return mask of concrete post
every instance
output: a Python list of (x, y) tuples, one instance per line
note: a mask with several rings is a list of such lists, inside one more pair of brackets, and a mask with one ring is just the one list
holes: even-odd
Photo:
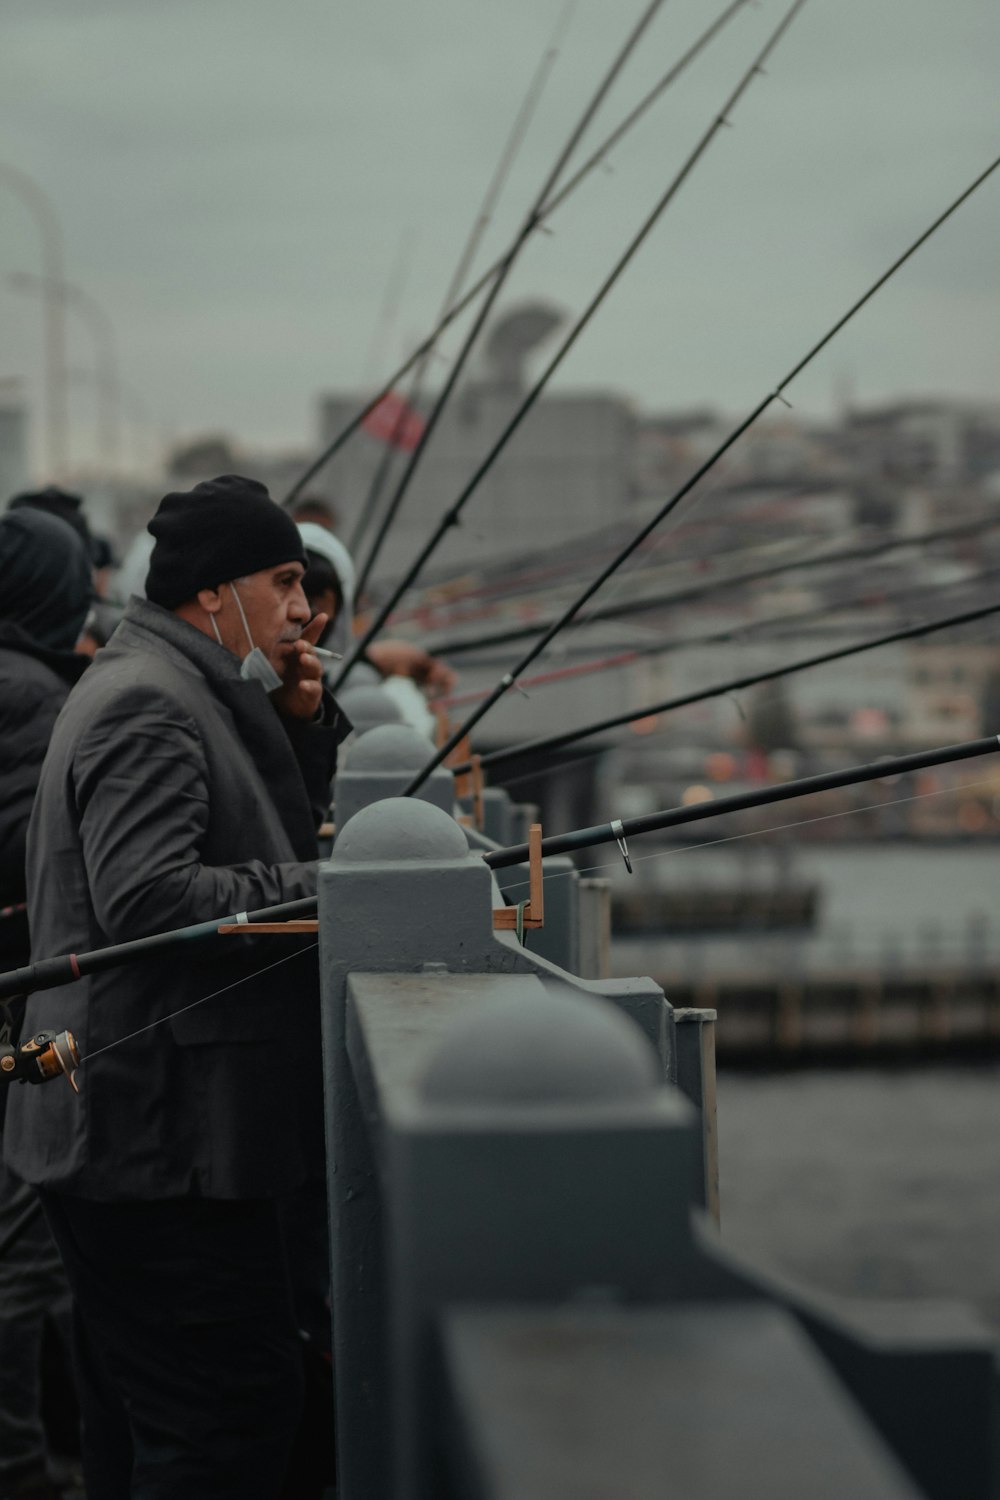
[(346, 686), (339, 695), (339, 701), (353, 726), (355, 734), (358, 738), (377, 725), (403, 723), (403, 716), (399, 707), (385, 690), (377, 685)]
[(383, 1248), (383, 1205), (376, 1167), (376, 1128), (383, 1102), (374, 1095), (365, 1109), (358, 1092), (358, 1070), (348, 1054), (348, 991), (376, 975), (379, 996), (402, 995), (416, 1008), (400, 1055), (414, 1052), (430, 1001), (460, 984), (465, 997), (505, 975), (565, 980), (568, 993), (585, 1008), (599, 992), (629, 1019), (620, 1019), (629, 1034), (645, 1032), (663, 1075), (671, 1069), (672, 1010), (650, 980), (579, 981), (519, 945), (513, 933), (493, 932), (492, 909), (499, 901), (491, 871), (469, 847), (466, 832), (443, 810), (417, 798), (396, 797), (361, 808), (340, 830), (331, 859), (321, 870), (319, 884), (320, 958), (327, 1107), (328, 1184), (330, 1203), (334, 1341), (338, 1399), (338, 1469), (343, 1500), (383, 1500), (390, 1494), (385, 1417), (388, 1402)]
[[(338, 771), (334, 783), (334, 807), (337, 826), (342, 828), (357, 812), (375, 802), (400, 795), (415, 773), (425, 765), (429, 757), (429, 743), (417, 732), (405, 724), (387, 723), (373, 726), (350, 746), (343, 769)], [(453, 774), (439, 766), (425, 781), (417, 796), (450, 814), (454, 801)], [(364, 689), (359, 691), (382, 691), (377, 689)]]
[(334, 1346), (337, 1384), (339, 1493), (347, 1500), (384, 1500), (390, 1493), (383, 1419), (389, 1398), (384, 1336), (385, 1290), (381, 1261), (383, 1233), (382, 1213), (371, 1140), (364, 1121), (346, 1049), (346, 988), (348, 973), (415, 973), (427, 964), (456, 972), (487, 972), (491, 968), (528, 969), (513, 945), (500, 944), (493, 938), (491, 871), (469, 849), (462, 829), (442, 810), (418, 799), (393, 798), (364, 808), (340, 829), (334, 851), (319, 880), (320, 956), (325, 1069)]
[(611, 946), (611, 881), (601, 877), (578, 877), (577, 892), (577, 903), (579, 934), (579, 972), (583, 977), (598, 979), (608, 977), (611, 972), (610, 950)]
[(695, 1113), (676, 1090), (660, 1084), (657, 1058), (634, 1026), (606, 1002), (521, 979), (507, 981), (507, 989), (453, 1022), (408, 1106), (389, 1121), (385, 1143), (392, 1229), (389, 1270), (394, 1321), (395, 1494), (402, 1500), (428, 1500), (443, 1490), (433, 1438), (435, 1392), (426, 1372), (433, 1369), (436, 1323), (449, 1305), (607, 1300), (657, 1300), (677, 1294), (695, 1267), (689, 1215), (697, 1147)]
[(721, 1221), (719, 1190), (719, 1163), (716, 1082), (715, 1030), (717, 1013), (714, 1009), (674, 1008), (676, 1060), (676, 1079), (678, 1086), (698, 1111), (701, 1120), (702, 1166), (697, 1200), (708, 1210), (718, 1228)]

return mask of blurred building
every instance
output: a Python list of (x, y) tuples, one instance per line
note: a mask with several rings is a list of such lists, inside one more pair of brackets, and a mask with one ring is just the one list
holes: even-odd
[(248, 447), (221, 433), (209, 433), (186, 440), (174, 447), (166, 458), (163, 488), (188, 488), (224, 473), (237, 473), (253, 478), (266, 485), (273, 497), (280, 501), (287, 494), (315, 455), (295, 450), (261, 450)]
[[(471, 499), (461, 521), (442, 549), (440, 561), (453, 565), (501, 559), (539, 547), (558, 545), (577, 534), (615, 523), (628, 511), (634, 463), (635, 421), (630, 404), (616, 394), (592, 392), (545, 394), (522, 423)], [(514, 309), (497, 323), (488, 341), (484, 366), (446, 407), (423, 456), (380, 561), (378, 572), (384, 576), (402, 572), (503, 431), (529, 386), (527, 363), (532, 350), (559, 325), (559, 315), (543, 305), (530, 304)], [(349, 535), (387, 455), (386, 440), (361, 429), (332, 461), (328, 477)], [(360, 392), (326, 395), (320, 401), (320, 443), (328, 443), (347, 425), (367, 398)], [(408, 454), (397, 451), (381, 495), (384, 508)]]
[(0, 504), (5, 504), (10, 497), (29, 486), (28, 447), (28, 411), (18, 380), (0, 381)]
[(869, 475), (898, 480), (940, 483), (979, 479), (991, 473), (1000, 472), (1000, 407), (954, 400), (908, 400), (850, 412), (844, 425), (847, 450), (854, 466)]

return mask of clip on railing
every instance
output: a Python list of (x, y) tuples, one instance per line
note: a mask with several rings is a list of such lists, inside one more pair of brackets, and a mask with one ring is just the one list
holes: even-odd
[[(544, 899), (542, 857), (542, 827), (540, 823), (530, 825), (528, 840), (529, 895), (527, 900), (516, 905), (495, 908), (492, 913), (494, 930), (513, 930), (521, 937), (523, 930), (541, 928), (544, 924)], [(318, 919), (307, 918), (272, 922), (266, 921), (221, 924), (217, 930), (220, 935), (316, 935), (319, 929)], [(481, 820), (481, 775), (477, 797), (479, 805), (478, 814)]]
[(493, 930), (514, 930), (520, 935), (523, 929), (536, 929), (544, 926), (544, 902), (542, 852), (542, 827), (540, 823), (530, 825), (528, 841), (529, 896), (527, 901), (514, 906), (506, 906), (493, 910)]
[[(459, 745), (454, 746), (442, 763), (448, 769), (461, 766), (461, 770), (456, 770), (454, 778), (454, 791), (456, 799), (461, 801), (471, 796), (473, 800), (473, 814), (471, 819), (465, 815), (459, 815), (457, 821), (464, 826), (473, 826), (482, 832), (482, 790), (484, 779), (481, 767), (481, 756), (471, 754), (470, 738), (467, 734), (460, 743), (463, 748), (459, 754)], [(451, 725), (447, 711), (443, 705), (435, 705), (436, 726), (435, 743), (439, 750), (447, 741), (451, 732)]]

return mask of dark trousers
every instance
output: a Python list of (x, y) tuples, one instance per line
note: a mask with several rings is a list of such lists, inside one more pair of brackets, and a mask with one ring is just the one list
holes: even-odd
[(83, 1418), (83, 1463), (89, 1500), (277, 1500), (302, 1407), (302, 1360), (281, 1233), (274, 1203), (193, 1199), (103, 1204), (46, 1191), (41, 1196), (73, 1290), (77, 1371)]
[(0, 1492), (6, 1489), (20, 1474), (44, 1471), (47, 1445), (43, 1424), (43, 1355), (47, 1323), (54, 1323), (68, 1339), (71, 1321), (69, 1287), (40, 1204), (33, 1190), (13, 1177), (0, 1159)]

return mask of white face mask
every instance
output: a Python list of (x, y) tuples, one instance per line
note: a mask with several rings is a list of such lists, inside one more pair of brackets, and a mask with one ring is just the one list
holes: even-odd
[[(282, 679), (261, 649), (255, 646), (251, 635), (245, 613), (235, 585), (230, 582), (229, 586), (237, 605), (250, 650), (241, 662), (240, 675), (243, 680), (260, 682), (266, 692), (271, 692), (282, 686)], [(223, 644), (214, 615), (209, 615), (219, 645)]]

